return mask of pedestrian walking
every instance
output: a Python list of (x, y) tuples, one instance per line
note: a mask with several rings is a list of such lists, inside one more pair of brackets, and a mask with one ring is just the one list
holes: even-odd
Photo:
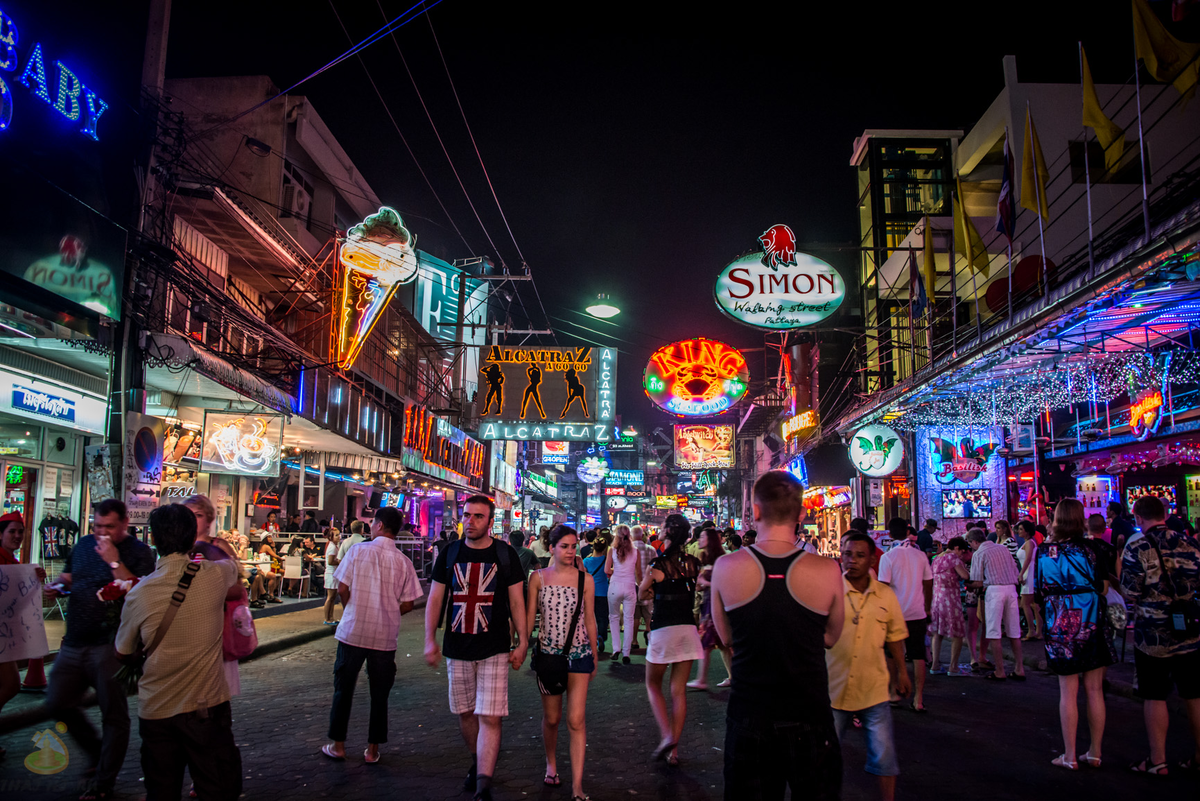
[(513, 529), (508, 536), (508, 541), (518, 555), (521, 566), (527, 578), (534, 570), (538, 569), (538, 561), (535, 553), (524, 545), (526, 540), (524, 532), (518, 529)]
[(534, 553), (538, 560), (540, 568), (548, 565), (550, 558), (549, 535), (550, 528), (546, 526), (541, 526), (537, 536), (529, 546)]
[(723, 556), (725, 552), (721, 545), (721, 533), (715, 529), (708, 529), (702, 534), (701, 572), (697, 580), (698, 614), (698, 625), (703, 653), (699, 661), (696, 679), (687, 683), (689, 689), (708, 690), (707, 676), (711, 654), (714, 649), (718, 650), (726, 671), (726, 678), (717, 684), (718, 687), (728, 687), (731, 682), (731, 653), (721, 640), (713, 622), (711, 604), (711, 579), (714, 565), (719, 557)]
[[(238, 579), (230, 589), (226, 601), (236, 603), (248, 603), (247, 593), (242, 583), (241, 566), (234, 548), (223, 539), (212, 537), (216, 516), (214, 507), (210, 499), (203, 493), (187, 497), (183, 505), (195, 514), (197, 525), (197, 534), (193, 550), (209, 561), (228, 559), (233, 561), (238, 573)], [(226, 656), (222, 665), (231, 696), (240, 695), (240, 686), (239, 659)], [(229, 617), (226, 626), (233, 626), (233, 620)]]
[[(540, 615), (541, 622), (534, 664), (543, 708), (542, 731), (546, 762), (543, 784), (552, 788), (560, 785), (556, 751), (558, 731), (563, 711), (563, 695), (566, 695), (569, 748), (572, 776), (572, 801), (589, 801), (583, 789), (583, 777), (587, 742), (585, 714), (588, 688), (597, 671), (597, 619), (594, 607), (596, 595), (594, 578), (575, 567), (579, 537), (574, 529), (559, 524), (550, 531), (551, 561), (548, 567), (535, 571), (530, 578), (526, 604), (527, 630), (533, 629), (535, 615)], [(557, 665), (547, 672), (547, 657), (565, 657), (565, 685), (561, 684), (563, 677), (557, 674)], [(603, 535), (594, 539), (594, 547), (604, 541)], [(551, 673), (555, 674), (551, 680), (546, 679)]]
[[(459, 717), (460, 732), (473, 757), (463, 790), (474, 790), (477, 801), (491, 801), (491, 781), (500, 749), (502, 719), (508, 715), (508, 668), (519, 670), (528, 649), (528, 632), (523, 589), (525, 578), (517, 553), (506, 543), (491, 538), (495, 504), (483, 494), (468, 497), (462, 516), (465, 538), (451, 543), (435, 562), (426, 610), (425, 629), (425, 659), (432, 668), (439, 664), (444, 650), (446, 658), (451, 712)], [(443, 612), (447, 620), (442, 648), (436, 642), (436, 631)], [(512, 647), (508, 620), (516, 621), (517, 645)]]
[(716, 561), (713, 578), (713, 613), (719, 636), (733, 649), (732, 676), (724, 750), (725, 800), (782, 799), (789, 786), (794, 798), (837, 799), (841, 788), (841, 757), (831, 709), (825, 652), (838, 641), (843, 627), (844, 583), (838, 562), (801, 551), (794, 546), (794, 525), (803, 513), (803, 486), (791, 473), (774, 469), (761, 476), (754, 485), (752, 510), (759, 533), (757, 543)]
[[(610, 548), (608, 538), (604, 536), (598, 536), (593, 539), (591, 553), (582, 560), (584, 570), (592, 577), (594, 586), (594, 613), (597, 625), (597, 647), (596, 658), (604, 650), (610, 623), (609, 618), (608, 593), (610, 588), (609, 577), (606, 570)], [(613, 650), (615, 655), (620, 634), (619, 629), (615, 629), (613, 641), (614, 645)]]
[(1190, 535), (1169, 530), (1166, 525), (1166, 510), (1160, 498), (1144, 495), (1134, 503), (1134, 518), (1143, 535), (1126, 540), (1122, 556), (1121, 584), (1124, 598), (1132, 604), (1135, 616), (1134, 633), (1136, 680), (1136, 693), (1142, 700), (1150, 751), (1149, 756), (1131, 767), (1134, 771), (1163, 776), (1170, 772), (1165, 751), (1169, 720), (1166, 700), (1174, 687), (1185, 701), (1192, 728), (1194, 754), (1175, 765), (1182, 773), (1194, 773), (1200, 765), (1200, 544)]
[[(666, 544), (663, 555), (654, 560), (640, 585), (640, 592), (654, 591), (654, 606), (646, 658), (647, 665), (645, 678), (650, 705), (660, 732), (660, 741), (652, 755), (655, 760), (664, 759), (671, 765), (678, 764), (678, 746), (686, 717), (686, 684), (689, 679), (692, 663), (703, 655), (693, 610), (696, 581), (700, 571), (699, 561), (683, 552), (691, 527), (681, 514), (670, 514), (663, 525)], [(669, 710), (661, 687), (669, 666), (671, 668), (670, 685), (672, 704)]]
[(338, 562), (345, 561), (345, 560), (350, 549), (355, 545), (368, 539), (367, 534), (368, 529), (362, 521), (355, 520), (350, 523), (349, 529), (350, 533), (348, 537), (343, 537), (338, 547)]
[(994, 671), (985, 674), (983, 678), (998, 681), (1007, 678), (1003, 658), (1001, 638), (1007, 637), (1013, 652), (1014, 664), (1013, 681), (1024, 681), (1025, 677), (1016, 586), (1020, 577), (1016, 563), (1007, 548), (1000, 544), (986, 541), (986, 536), (981, 529), (970, 529), (966, 538), (973, 552), (970, 574), (972, 586), (985, 592), (980, 605), (984, 608), (984, 634), (979, 656), (981, 664), (990, 644), (994, 658)]
[(1045, 638), (1048, 669), (1058, 676), (1060, 694), (1059, 713), (1065, 751), (1052, 761), (1052, 765), (1072, 770), (1078, 769), (1076, 738), (1078, 719), (1077, 699), (1081, 678), (1086, 692), (1090, 745), (1081, 758), (1090, 767), (1100, 767), (1106, 713), (1103, 684), (1106, 668), (1115, 662), (1116, 656), (1108, 631), (1105, 599), (1107, 584), (1099, 553), (1085, 537), (1085, 514), (1083, 505), (1077, 500), (1069, 498), (1059, 501), (1055, 508), (1051, 538), (1038, 548), (1035, 569), (1037, 595), (1043, 600), (1046, 620)]
[[(327, 541), (325, 553), (326, 565), (327, 570), (335, 570), (340, 563), (339, 554), (341, 537), (339, 529), (331, 529)], [(324, 614), (324, 625), (337, 625), (334, 615), (335, 603), (340, 600), (335, 583), (336, 579), (325, 587), (326, 597), (323, 610)], [(343, 614), (346, 609), (343, 603)]]
[[(928, 556), (918, 547), (916, 531), (901, 518), (896, 518), (889, 522), (889, 532), (897, 544), (880, 558), (878, 580), (891, 587), (900, 601), (909, 635), (905, 648), (914, 670), (914, 693), (908, 707), (918, 713), (925, 712), (923, 693), (926, 679), (926, 654), (925, 637), (928, 626), (933, 593), (933, 575)], [(897, 674), (907, 672), (906, 663), (902, 660), (896, 663)]]
[[(120, 622), (123, 599), (102, 602), (96, 593), (114, 580), (128, 581), (148, 575), (156, 569), (152, 549), (129, 534), (127, 507), (119, 500), (107, 499), (94, 506), (93, 533), (79, 538), (56, 581), (67, 590), (66, 630), (49, 678), (45, 703), (49, 714), (63, 723), (84, 752), (96, 775), (80, 799), (103, 799), (109, 797), (127, 751), (130, 727), (125, 689), (114, 677), (119, 666), (112, 645)], [(88, 687), (95, 688), (103, 726), (99, 736), (79, 705)], [(51, 598), (63, 595), (51, 585), (43, 593)]]
[[(947, 550), (935, 558), (931, 566), (934, 578), (930, 630), (932, 638), (930, 675), (960, 676), (959, 663), (966, 627), (960, 591), (960, 581), (969, 579), (969, 570), (966, 564), (966, 554), (970, 551), (967, 542), (961, 537), (953, 537), (947, 544)], [(942, 641), (948, 637), (951, 642), (951, 654), (947, 668), (940, 668)]]
[(362, 667), (366, 664), (370, 694), (370, 712), (364, 761), (371, 765), (380, 761), (379, 746), (388, 741), (388, 699), (396, 674), (395, 651), (402, 615), (412, 610), (422, 591), (412, 561), (398, 550), (394, 542), (402, 524), (402, 516), (396, 508), (385, 507), (377, 510), (372, 526), (372, 538), (360, 547), (352, 548), (332, 575), (343, 606), (343, 615), (334, 636), (338, 643), (334, 669), (334, 690), (328, 734), (331, 742), (321, 747), (323, 755), (335, 760), (345, 760), (345, 745), (355, 686)]
[(613, 637), (612, 662), (621, 659), (623, 664), (630, 664), (635, 631), (635, 620), (639, 591), (643, 576), (640, 559), (634, 547), (629, 527), (621, 523), (617, 528), (616, 538), (612, 548), (607, 550), (605, 572), (609, 575), (607, 596), (608, 622)]
[(138, 707), (141, 762), (147, 801), (179, 801), (186, 767), (198, 798), (208, 801), (235, 801), (242, 790), (242, 762), (232, 731), (230, 693), (223, 666), (224, 605), (230, 589), (239, 581), (236, 560), (197, 561), (190, 558), (196, 542), (196, 515), (182, 504), (170, 504), (153, 509), (149, 518), (150, 537), (159, 557), (152, 573), (137, 583), (126, 595), (113, 656), (131, 662), (141, 646), (148, 653), (138, 685)]
[[(903, 643), (909, 638), (902, 603), (890, 587), (869, 575), (876, 545), (869, 535), (854, 531), (846, 539), (842, 555), (844, 574), (844, 625), (837, 641), (826, 654), (830, 698), (838, 740), (843, 742), (853, 717), (860, 719), (867, 737), (868, 754), (865, 771), (878, 777), (881, 796), (885, 801), (893, 801), (899, 769), (889, 697), (889, 674), (885, 650), (897, 665), (904, 665)], [(900, 697), (906, 696), (911, 688), (907, 670), (897, 671), (895, 690)]]
[[(648, 542), (645, 529), (640, 524), (631, 528), (631, 536), (635, 550), (638, 555), (639, 568), (643, 577), (649, 572), (650, 564), (660, 553)], [(643, 642), (648, 646), (652, 605), (652, 594), (639, 592), (638, 600), (635, 610), (635, 620), (633, 646), (637, 647), (637, 636), (639, 629), (644, 629)]]

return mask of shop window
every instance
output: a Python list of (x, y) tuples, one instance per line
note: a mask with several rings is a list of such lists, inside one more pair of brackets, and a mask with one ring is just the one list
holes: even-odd
[(38, 426), (32, 426), (20, 423), (12, 424), (0, 423), (0, 461), (15, 459), (22, 459), (41, 460), (41, 452), (42, 428)]

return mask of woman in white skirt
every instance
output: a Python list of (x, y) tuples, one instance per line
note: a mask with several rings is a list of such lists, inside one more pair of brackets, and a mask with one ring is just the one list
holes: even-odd
[[(617, 525), (616, 538), (613, 547), (607, 551), (606, 573), (609, 577), (609, 586), (607, 595), (609, 622), (613, 643), (612, 661), (616, 662), (623, 655), (623, 664), (630, 664), (630, 656), (635, 633), (635, 619), (638, 595), (638, 586), (642, 579), (642, 572), (638, 554), (633, 545), (630, 529), (626, 524)], [(617, 647), (622, 642), (622, 620), (624, 626), (623, 647)]]
[[(690, 531), (690, 525), (681, 514), (668, 515), (663, 527), (666, 547), (662, 556), (654, 560), (640, 587), (642, 593), (654, 590), (654, 602), (647, 656), (646, 684), (650, 704), (660, 731), (660, 742), (653, 752), (654, 760), (664, 759), (671, 765), (679, 764), (677, 749), (686, 717), (686, 684), (690, 676), (692, 662), (702, 657), (703, 650), (694, 615), (694, 596), (701, 565), (696, 558), (684, 553), (682, 549)], [(668, 711), (662, 685), (668, 666), (673, 666), (669, 683), (673, 708)]]

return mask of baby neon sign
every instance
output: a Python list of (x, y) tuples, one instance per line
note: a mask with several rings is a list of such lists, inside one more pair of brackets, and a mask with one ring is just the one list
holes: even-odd
[[(97, 123), (109, 106), (96, 92), (88, 88), (72, 69), (60, 61), (52, 61), (48, 67), (41, 42), (35, 42), (16, 80), (17, 84), (23, 86), (67, 120), (78, 124), (80, 133), (99, 142)], [(18, 51), (19, 31), (11, 17), (0, 10), (0, 72), (16, 72), (21, 65)], [(14, 111), (12, 90), (0, 74), (0, 131), (8, 130), (12, 122)]]

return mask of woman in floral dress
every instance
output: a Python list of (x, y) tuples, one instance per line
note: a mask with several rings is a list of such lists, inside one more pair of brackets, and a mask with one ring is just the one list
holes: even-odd
[(1105, 571), (1101, 569), (1099, 555), (1084, 537), (1085, 527), (1085, 508), (1076, 499), (1062, 499), (1055, 508), (1052, 536), (1037, 549), (1035, 593), (1043, 607), (1045, 616), (1044, 634), (1049, 670), (1058, 675), (1060, 690), (1060, 721), (1064, 743), (1064, 753), (1051, 762), (1056, 766), (1072, 770), (1079, 768), (1076, 758), (1077, 698), (1081, 674), (1086, 692), (1090, 740), (1090, 748), (1081, 757), (1091, 767), (1100, 767), (1105, 713), (1103, 682), (1106, 667), (1115, 662), (1115, 652), (1107, 628)]
[[(958, 663), (966, 630), (965, 618), (959, 588), (960, 580), (969, 579), (969, 572), (966, 566), (966, 556), (970, 549), (964, 538), (956, 537), (949, 541), (945, 552), (935, 558), (932, 564), (933, 576), (933, 597), (931, 611), (932, 656), (931, 675), (959, 675)], [(948, 668), (939, 668), (943, 636), (951, 638), (951, 656)]]

